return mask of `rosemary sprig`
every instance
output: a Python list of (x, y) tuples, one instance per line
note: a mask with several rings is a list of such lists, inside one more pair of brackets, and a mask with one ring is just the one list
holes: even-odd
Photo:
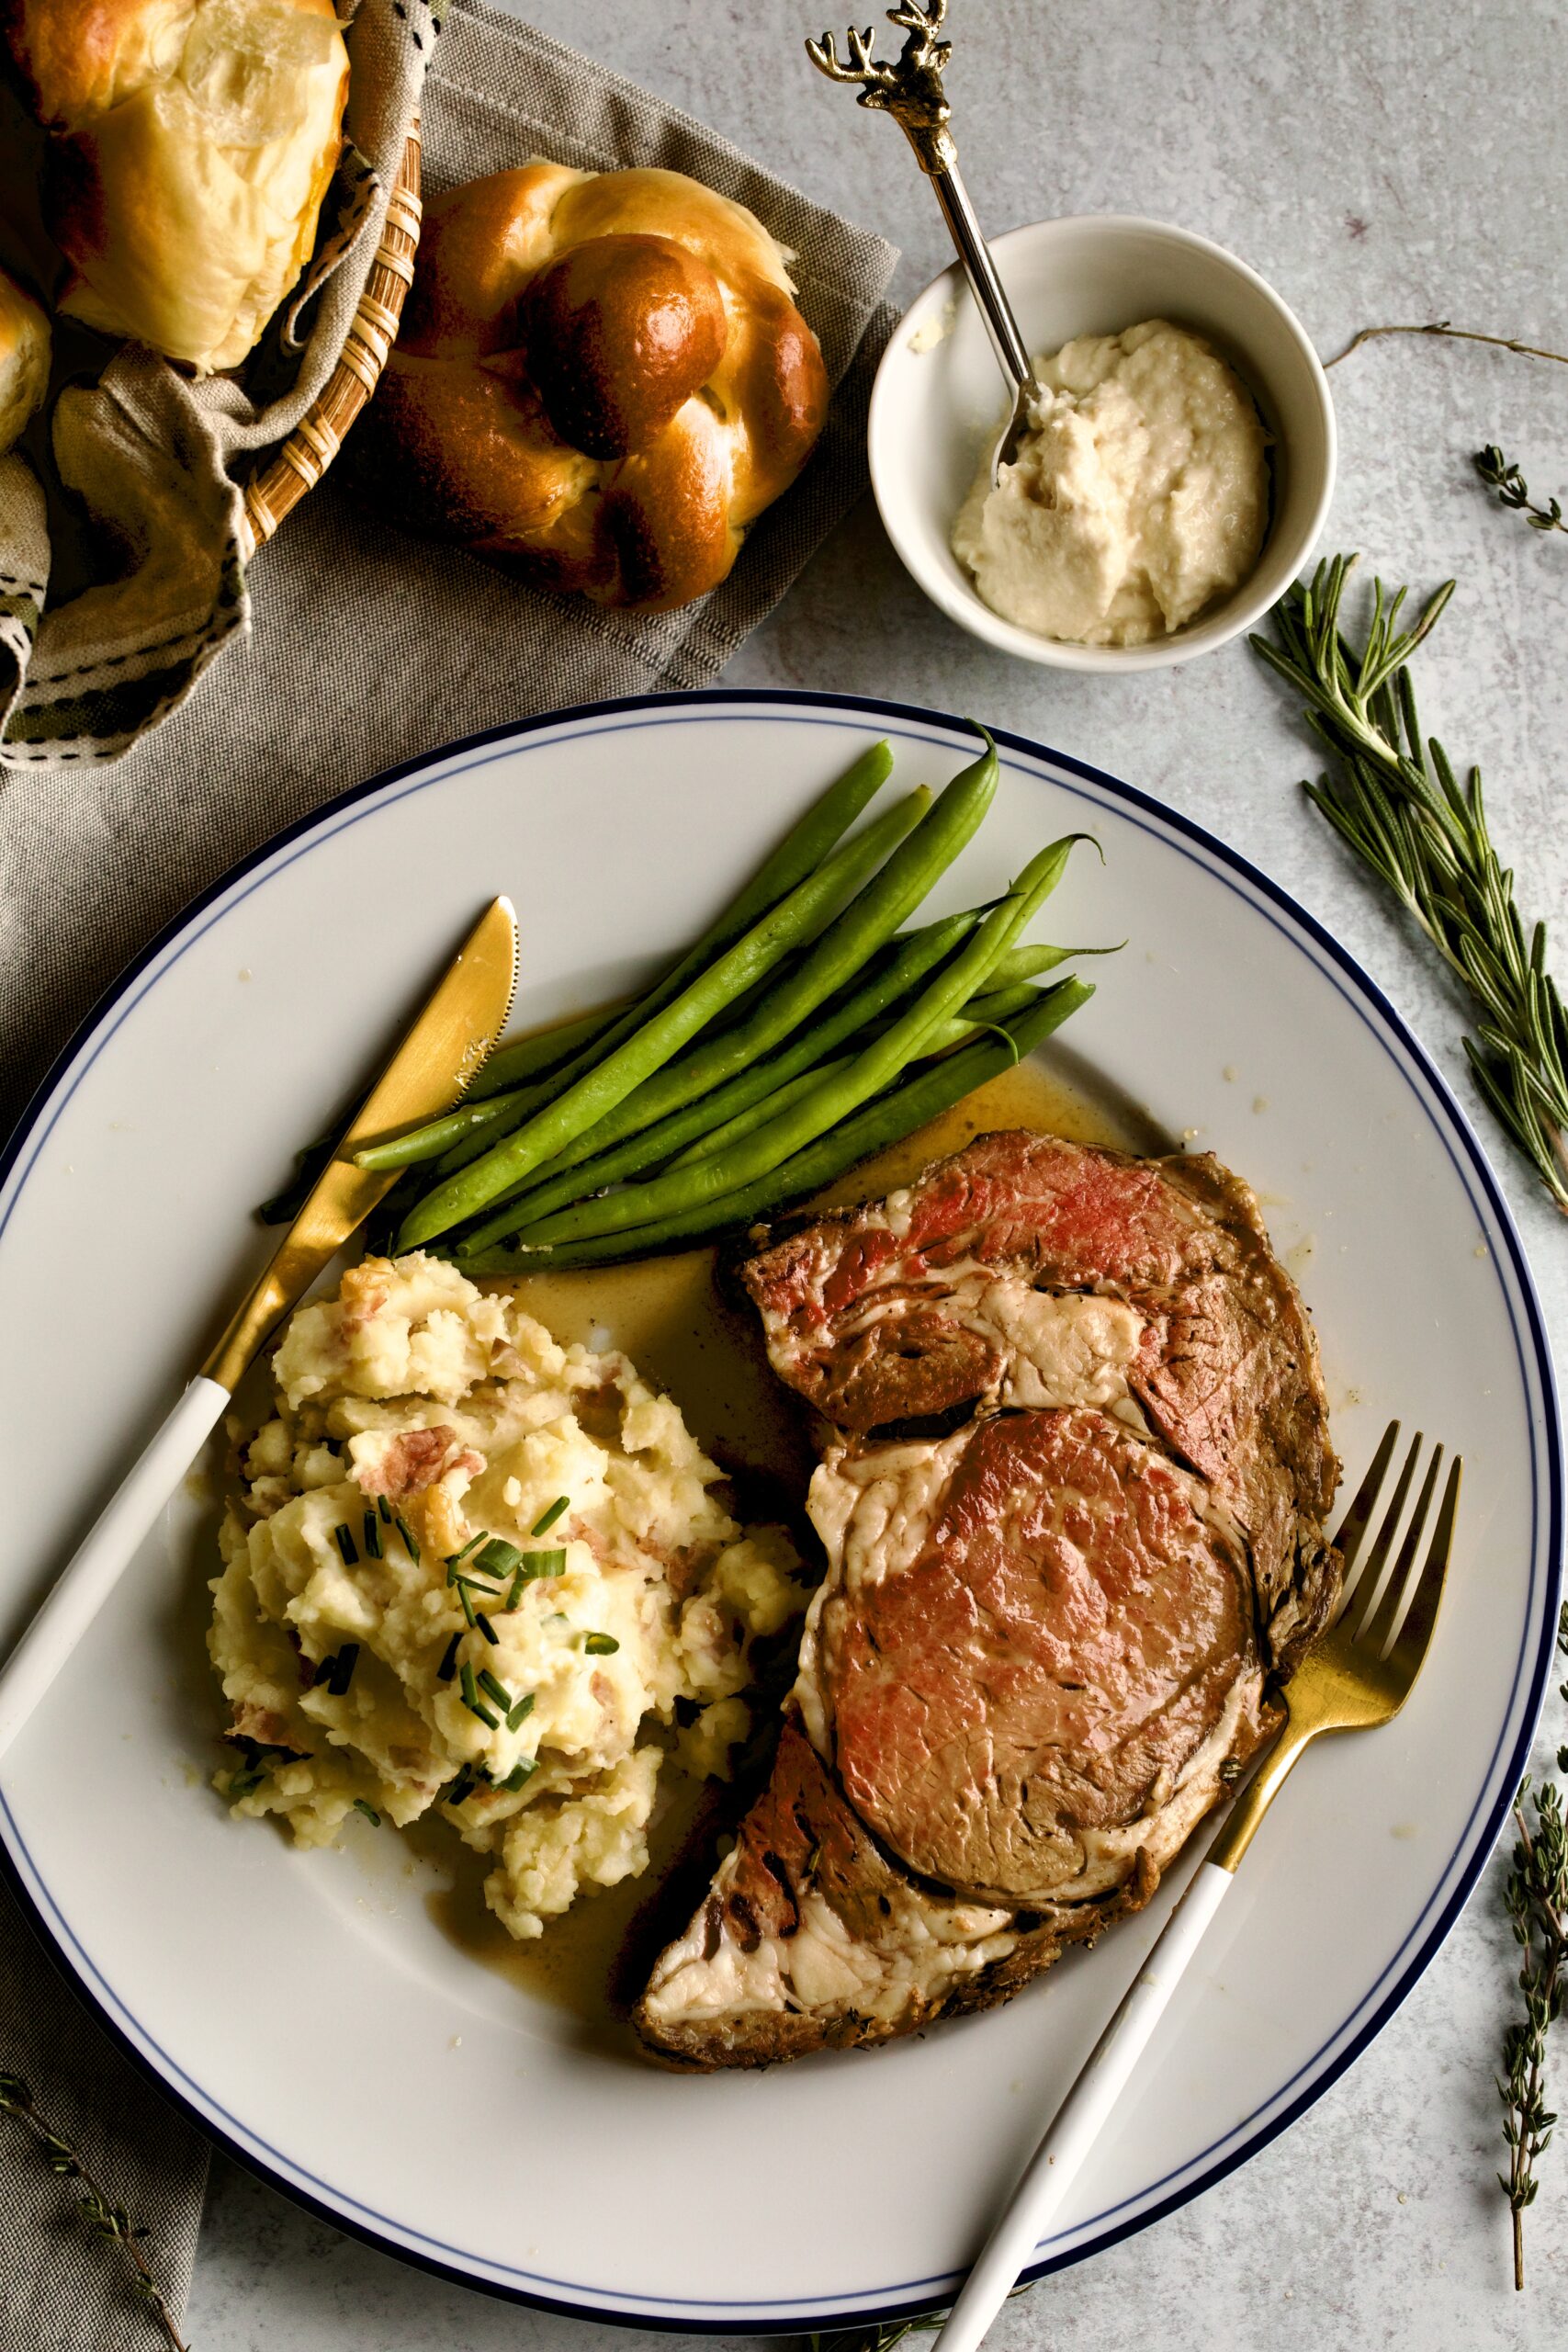
[[(1503, 2047), (1504, 2074), (1496, 2083), (1505, 2109), (1504, 2137), (1509, 2151), (1509, 2171), (1497, 2177), (1511, 2209), (1516, 2290), (1524, 2287), (1524, 2213), (1538, 2195), (1537, 2162), (1551, 2140), (1557, 2116), (1544, 2105), (1548, 2032), (1568, 2005), (1568, 1847), (1562, 1791), (1550, 1781), (1534, 1793), (1534, 1830), (1527, 1823), (1525, 1806), (1528, 1781), (1520, 1789), (1513, 1809), (1517, 1838), (1504, 1899), (1523, 1959), (1519, 1975), (1525, 2015), (1506, 2028)], [(1568, 1659), (1568, 1607), (1565, 1603), (1558, 1625), (1558, 1652)], [(1559, 1769), (1568, 1774), (1567, 1745), (1558, 1752)], [(1568, 1681), (1561, 1693), (1568, 1700)]]
[(1473, 464), (1483, 482), (1496, 492), (1500, 503), (1510, 510), (1525, 512), (1529, 528), (1540, 531), (1568, 531), (1559, 499), (1551, 496), (1544, 508), (1532, 503), (1519, 465), (1507, 461), (1499, 447), (1491, 444), (1473, 457)]
[(1407, 659), (1431, 629), (1454, 590), (1451, 580), (1436, 590), (1413, 628), (1398, 628), (1406, 590), (1389, 594), (1375, 580), (1371, 621), (1362, 650), (1357, 654), (1339, 629), (1339, 609), (1354, 556), (1321, 563), (1309, 588), (1296, 582), (1273, 612), (1279, 645), (1254, 634), (1250, 642), (1264, 661), (1308, 700), (1308, 720), (1335, 760), (1334, 771), (1304, 787), (1323, 814), (1395, 895), (1481, 1008), (1483, 1019), (1463, 1044), (1479, 1088), (1564, 1215), (1568, 1209), (1568, 1015), (1546, 965), (1547, 930), (1539, 922), (1528, 935), (1514, 901), (1512, 870), (1502, 868), (1489, 837), (1478, 768), (1462, 786), (1438, 742), (1422, 738)]
[(86, 2225), (107, 2243), (120, 2245), (130, 2266), (130, 2289), (160, 2328), (173, 2352), (189, 2352), (154, 2279), (139, 2243), (148, 2233), (131, 2224), (124, 2209), (112, 2203), (78, 2153), (39, 2112), (27, 2084), (16, 2075), (0, 2074), (0, 2111), (9, 2115), (29, 2133), (48, 2168), (60, 2178), (80, 2183), (77, 2208)]

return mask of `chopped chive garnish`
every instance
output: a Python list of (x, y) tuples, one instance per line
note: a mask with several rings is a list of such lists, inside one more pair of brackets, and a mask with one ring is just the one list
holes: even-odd
[(477, 1628), (477, 1619), (469, 1588), (466, 1580), (458, 1579), (457, 1588), (457, 1598), (468, 1627), (472, 1629)]
[(533, 1710), (536, 1701), (536, 1694), (530, 1692), (524, 1695), (510, 1710), (506, 1718), (507, 1729), (514, 1732)]
[(420, 1547), (404, 1519), (400, 1514), (395, 1521), (396, 1527), (403, 1541), (412, 1563), (416, 1566), (420, 1565), (422, 1556)]
[(499, 1645), (499, 1638), (490, 1619), (482, 1611), (477, 1611), (475, 1616), (477, 1628), (491, 1645)]
[(553, 1502), (534, 1524), (530, 1532), (534, 1537), (542, 1536), (554, 1526), (569, 1507), (569, 1498), (562, 1494)]
[(465, 1765), (446, 1792), (446, 1801), (453, 1804), (461, 1804), (471, 1792), (476, 1784), (475, 1777), (469, 1768)]
[(499, 1580), (503, 1580), (510, 1577), (524, 1556), (521, 1549), (502, 1539), (491, 1538), (485, 1544), (473, 1563), (475, 1571)]
[(501, 1789), (514, 1792), (522, 1787), (537, 1768), (536, 1761), (529, 1758), (522, 1758), (518, 1762), (498, 1785)]
[(620, 1645), (616, 1638), (607, 1634), (600, 1632), (591, 1632), (585, 1635), (584, 1649), (588, 1655), (610, 1655), (617, 1652)]
[(364, 1513), (362, 1539), (365, 1552), (367, 1557), (378, 1559), (383, 1556), (378, 1521), (374, 1511), (368, 1510)]
[(346, 1694), (352, 1681), (360, 1646), (356, 1642), (344, 1645), (337, 1655), (328, 1684), (330, 1695), (340, 1696)]
[(446, 1683), (451, 1680), (456, 1670), (457, 1650), (461, 1637), (460, 1634), (455, 1632), (451, 1637), (437, 1670), (436, 1678), (438, 1682)]
[(378, 1828), (381, 1825), (381, 1817), (378, 1812), (362, 1798), (356, 1797), (354, 1801), (354, 1808), (362, 1814), (373, 1826)]
[(466, 1707), (490, 1729), (499, 1728), (499, 1718), (479, 1700), (473, 1668), (465, 1661), (460, 1669), (461, 1695)]
[(394, 1524), (394, 1515), (387, 1497), (383, 1494), (377, 1498), (377, 1507), (379, 1517), (383, 1523), (389, 1525)]
[(513, 1702), (511, 1694), (487, 1667), (479, 1671), (477, 1680), (479, 1687), (504, 1713), (510, 1711)]
[(483, 1530), (477, 1533), (456, 1554), (446, 1557), (446, 1566), (450, 1577), (450, 1571), (459, 1566), (487, 1539)]
[(334, 1529), (334, 1537), (345, 1566), (356, 1565), (358, 1561), (358, 1553), (351, 1532), (345, 1523), (339, 1523)]
[(566, 1553), (563, 1547), (528, 1552), (523, 1555), (517, 1574), (525, 1581), (565, 1574)]

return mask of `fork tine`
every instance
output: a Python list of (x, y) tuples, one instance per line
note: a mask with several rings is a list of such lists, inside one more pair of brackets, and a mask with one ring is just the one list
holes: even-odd
[(1354, 1586), (1358, 1595), (1364, 1581), (1370, 1579), (1371, 1587), (1352, 1639), (1359, 1641), (1364, 1636), (1367, 1626), (1386, 1589), (1396, 1537), (1424, 1441), (1423, 1432), (1417, 1431), (1404, 1458), (1390, 1501)]
[(1395, 1651), (1408, 1687), (1419, 1671), (1435, 1625), (1452, 1549), (1462, 1475), (1462, 1458), (1456, 1456), (1451, 1464), (1430, 1546), (1406, 1607), (1396, 1618), (1380, 1656), (1384, 1661)]
[(1396, 1418), (1388, 1424), (1366, 1475), (1346, 1513), (1334, 1540), (1343, 1560), (1343, 1582), (1338, 1613), (1342, 1613), (1357, 1581), (1357, 1562), (1402, 1426)]
[(1381, 1660), (1387, 1657), (1414, 1588), (1419, 1552), (1445, 1452), (1439, 1443), (1428, 1464), (1410, 1520), (1391, 1571), (1382, 1579), (1379, 1592), (1363, 1615), (1355, 1638), (1371, 1644)]

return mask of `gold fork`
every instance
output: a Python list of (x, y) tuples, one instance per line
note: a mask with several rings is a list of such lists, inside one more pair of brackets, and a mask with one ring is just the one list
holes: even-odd
[(1441, 1444), (1432, 1451), (1402, 1539), (1400, 1533), (1425, 1442), (1419, 1432), (1408, 1450), (1373, 1542), (1365, 1545), (1399, 1441), (1400, 1423), (1391, 1421), (1336, 1538), (1345, 1561), (1344, 1586), (1335, 1619), (1295, 1673), (1286, 1690), (1287, 1719), (1258, 1773), (1237, 1797), (1228, 1818), (1040, 2144), (936, 2339), (933, 2352), (974, 2352), (1061, 2204), (1137, 2063), (1276, 1793), (1309, 1744), (1323, 1733), (1371, 1728), (1392, 1720), (1407, 1699), (1429, 1647), (1452, 1547), (1463, 1463), (1452, 1459), (1426, 1557), (1419, 1556), (1445, 1456)]

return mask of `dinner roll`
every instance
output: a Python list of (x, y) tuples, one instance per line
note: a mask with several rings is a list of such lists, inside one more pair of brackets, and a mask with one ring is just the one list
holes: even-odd
[(818, 341), (797, 310), (782, 251), (750, 212), (679, 173), (644, 168), (600, 175), (538, 161), (458, 188), (430, 202), (400, 340), (348, 449), (351, 470), (393, 519), (494, 558), (541, 586), (583, 593), (602, 604), (666, 610), (703, 594), (728, 574), (747, 527), (796, 477), (824, 422), (829, 387)]
[(203, 373), (243, 359), (310, 254), (319, 210), (340, 151), (349, 61), (330, 0), (7, 0), (9, 42), (51, 137), (45, 164), (45, 219), (73, 271), (58, 307), (95, 327), (142, 342)]
[(43, 400), (50, 368), (51, 333), (45, 314), (4, 271), (0, 271), (0, 454), (15, 443)]

